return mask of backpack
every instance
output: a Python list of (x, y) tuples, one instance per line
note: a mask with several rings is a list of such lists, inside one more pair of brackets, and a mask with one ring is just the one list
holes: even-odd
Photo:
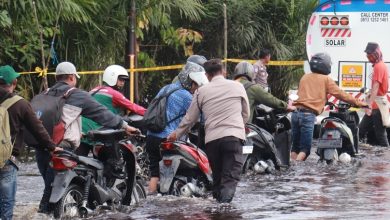
[(9, 117), (8, 110), (11, 106), (23, 98), (21, 97), (16, 95), (12, 97), (5, 99), (0, 105), (0, 168), (3, 168), (7, 160), (11, 158), (13, 148), (13, 144), (11, 140), (11, 135)]
[(171, 94), (180, 89), (182, 88), (180, 88), (172, 89), (174, 90), (167, 92), (166, 90), (170, 87), (167, 87), (161, 95), (154, 98), (148, 107), (144, 117), (144, 121), (145, 127), (149, 130), (153, 132), (160, 132), (164, 130), (166, 126), (166, 125), (182, 116), (183, 115), (180, 115), (171, 120), (167, 122), (167, 117), (166, 110), (168, 98)]
[[(53, 143), (57, 145), (63, 140), (65, 132), (65, 124), (62, 118), (63, 108), (67, 99), (75, 88), (70, 88), (63, 94), (49, 95), (48, 93), (50, 89), (48, 89), (44, 92), (36, 96), (31, 100), (31, 104), (32, 108), (36, 115), (38, 119), (42, 121), (42, 123), (48, 133), (52, 139)], [(38, 143), (34, 137), (29, 132), (25, 132), (29, 134), (25, 136), (25, 140), (28, 145), (36, 146)]]

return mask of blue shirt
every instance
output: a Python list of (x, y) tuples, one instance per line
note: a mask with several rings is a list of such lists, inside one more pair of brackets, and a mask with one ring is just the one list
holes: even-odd
[(170, 84), (162, 88), (157, 95), (157, 97), (163, 93), (171, 91), (177, 88), (181, 88), (174, 92), (168, 97), (167, 102), (167, 121), (169, 122), (165, 128), (162, 132), (157, 133), (150, 131), (148, 131), (147, 135), (151, 135), (160, 138), (165, 138), (177, 129), (181, 121), (185, 115), (191, 103), (192, 99), (192, 94), (181, 86), (181, 84), (179, 81), (172, 84)]

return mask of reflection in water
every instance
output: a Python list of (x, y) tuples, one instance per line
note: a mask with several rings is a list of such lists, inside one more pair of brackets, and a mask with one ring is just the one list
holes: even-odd
[[(347, 165), (338, 164), (329, 166), (317, 163), (317, 156), (313, 154), (307, 162), (293, 163), (290, 169), (275, 175), (253, 176), (244, 176), (238, 187), (236, 197), (231, 205), (219, 205), (213, 199), (165, 197), (150, 197), (140, 205), (129, 210), (120, 212), (101, 212), (90, 219), (168, 219), (176, 220), (183, 219), (200, 219), (204, 220), (215, 219), (290, 219), (390, 219), (390, 151), (385, 148), (375, 148), (362, 150), (363, 155), (351, 164)], [(28, 169), (19, 179), (19, 186), (17, 200), (18, 205), (15, 210), (18, 217), (23, 216), (29, 209), (33, 214), (41, 194), (42, 182), (40, 176), (25, 176), (26, 172), (36, 172), (35, 165), (30, 165), (22, 169)], [(31, 189), (31, 182), (34, 182), (34, 190)]]

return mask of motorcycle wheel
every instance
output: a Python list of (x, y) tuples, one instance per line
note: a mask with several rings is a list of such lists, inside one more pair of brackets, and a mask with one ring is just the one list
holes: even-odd
[(171, 185), (169, 192), (169, 195), (180, 196), (181, 196), (181, 189), (185, 184), (186, 186), (186, 182), (183, 181), (183, 180), (176, 178), (174, 178)]
[(74, 218), (79, 217), (79, 209), (81, 205), (83, 198), (83, 191), (81, 187), (77, 185), (73, 184), (72, 184), (70, 185), (69, 185), (65, 192), (63, 196), (54, 206), (54, 216), (56, 219), (63, 218)]
[[(126, 190), (125, 195), (122, 200), (122, 204), (125, 205), (133, 205), (138, 204), (141, 200), (146, 198), (146, 192), (140, 180), (136, 180), (134, 184), (128, 181), (132, 181), (132, 178), (127, 177), (125, 183), (126, 183)], [(123, 154), (125, 162), (126, 160), (125, 168), (126, 172), (130, 173), (130, 170), (135, 169), (137, 168), (134, 168), (130, 167), (132, 163), (126, 163), (129, 161), (131, 161), (128, 154)], [(133, 190), (128, 187), (129, 185), (133, 185)], [(133, 171), (137, 172), (136, 170)], [(133, 177), (136, 178), (138, 177)]]
[(143, 200), (146, 199), (146, 192), (143, 185), (142, 184), (140, 180), (137, 180), (132, 192), (131, 201), (130, 205), (135, 205), (139, 203)]

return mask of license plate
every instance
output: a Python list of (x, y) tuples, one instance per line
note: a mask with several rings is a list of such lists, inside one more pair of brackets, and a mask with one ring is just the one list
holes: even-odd
[(251, 154), (253, 151), (253, 146), (252, 146), (247, 145), (243, 146), (243, 154)]
[(335, 139), (318, 139), (317, 146), (319, 148), (342, 148), (342, 140), (341, 138), (337, 138)]
[(163, 160), (161, 160), (159, 164), (160, 170), (160, 192), (163, 193), (167, 193), (169, 190), (174, 177), (180, 164), (180, 159), (176, 158), (162, 158), (165, 159), (170, 159), (172, 160), (172, 164), (170, 166), (166, 166), (163, 162)]

